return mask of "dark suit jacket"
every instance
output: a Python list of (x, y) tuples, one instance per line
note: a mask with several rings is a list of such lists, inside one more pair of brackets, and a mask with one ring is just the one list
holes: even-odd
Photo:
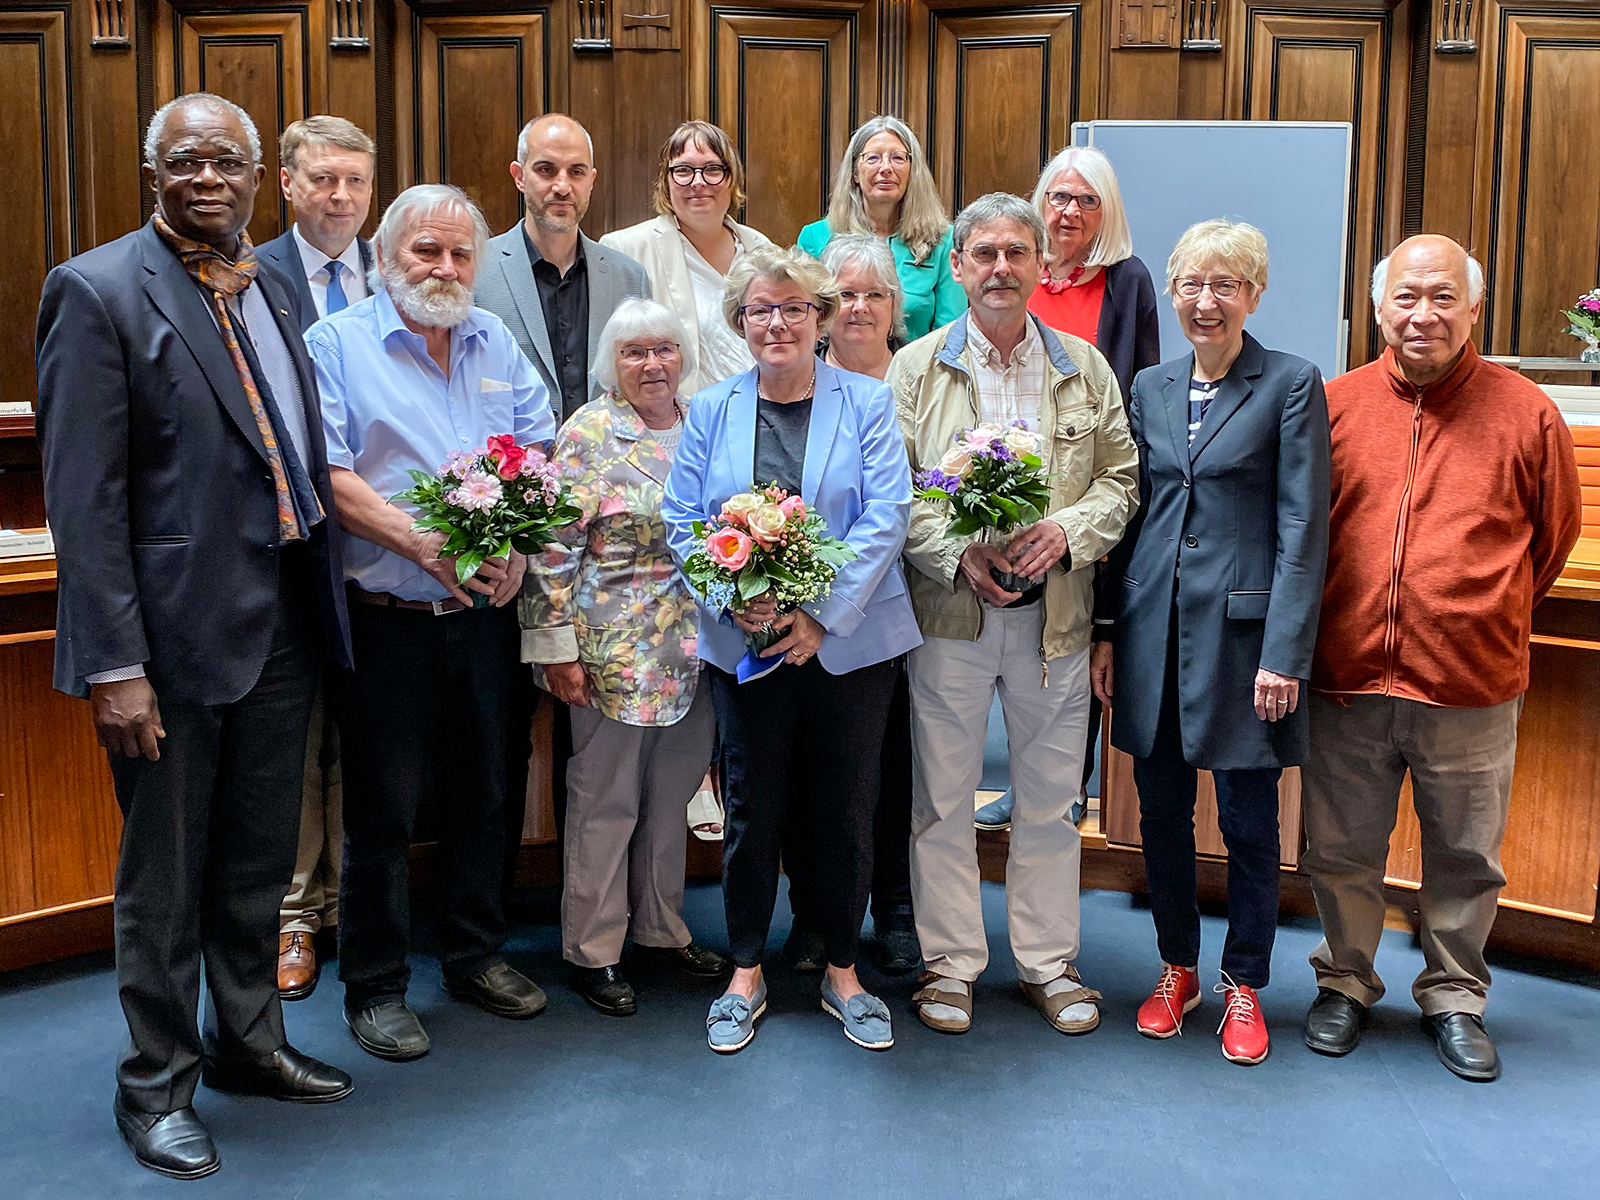
[[(1112, 743), (1136, 757), (1152, 753), (1164, 686), (1177, 686), (1185, 759), (1194, 766), (1210, 769), (1272, 768), (1300, 764), (1308, 754), (1307, 696), (1303, 686), (1298, 711), (1274, 723), (1260, 721), (1253, 711), (1253, 684), (1258, 667), (1304, 681), (1309, 677), (1321, 600), (1327, 549), (1330, 437), (1325, 395), (1319, 370), (1305, 359), (1265, 349), (1246, 333), (1243, 348), (1209, 407), (1191, 448), (1187, 441), (1191, 355), (1141, 371), (1130, 394), (1130, 425), (1141, 454), (1140, 509), (1103, 572), (1097, 592), (1097, 627), (1109, 621), (1115, 650)], [(1179, 641), (1177, 681), (1167, 680), (1169, 631), (1175, 603)]]
[(1096, 346), (1111, 364), (1126, 406), (1135, 376), (1141, 371), (1160, 362), (1160, 342), (1156, 295), (1150, 274), (1140, 258), (1131, 256), (1104, 269), (1105, 289), (1096, 331)]
[[(302, 332), (307, 329), (319, 319), (307, 278), (302, 257), (292, 228), (280, 236), (255, 248), (258, 258), (278, 274), (280, 280), (293, 290), (294, 303), (291, 307), (297, 316)], [(363, 271), (370, 272), (374, 263), (373, 252), (370, 241), (358, 237), (357, 242)]]
[[(151, 224), (54, 267), (44, 284), (37, 329), (38, 400), (37, 429), (43, 460), (46, 507), (57, 545), (58, 593), (55, 687), (76, 696), (88, 695), (86, 676), (142, 662), (157, 691), (211, 706), (236, 701), (254, 685), (268, 653), (279, 598), (277, 501), (266, 453), (246, 396), (202, 293)], [(325, 648), (334, 662), (349, 665), (349, 637), (331, 491), (315, 380), (287, 293), (269, 272), (257, 276), (298, 370), (309, 438), (307, 467), (328, 517), (313, 530)]]

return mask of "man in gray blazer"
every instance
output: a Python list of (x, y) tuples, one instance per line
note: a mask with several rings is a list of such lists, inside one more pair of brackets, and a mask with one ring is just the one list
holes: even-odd
[(592, 381), (593, 360), (600, 333), (616, 306), (625, 298), (650, 296), (645, 269), (632, 259), (583, 236), (578, 226), (589, 205), (595, 178), (592, 141), (583, 126), (561, 114), (547, 114), (526, 124), (519, 137), (516, 158), (509, 170), (525, 200), (525, 218), (519, 226), (491, 240), (488, 260), (479, 271), (475, 302), (502, 318), (545, 381), (561, 423), (597, 393)]

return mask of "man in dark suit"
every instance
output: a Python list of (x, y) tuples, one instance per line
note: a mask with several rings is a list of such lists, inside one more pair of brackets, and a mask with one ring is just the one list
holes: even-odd
[[(257, 248), (257, 257), (277, 271), (296, 296), (301, 329), (370, 295), (368, 276), (374, 262), (370, 242), (357, 236), (370, 211), (375, 167), (375, 145), (365, 132), (343, 117), (320, 115), (291, 123), (280, 137), (280, 188), (293, 207), (294, 223), (289, 231)], [(330, 710), (319, 691), (308, 732), (298, 852), (291, 884), (280, 909), (277, 979), (281, 998), (293, 1001), (310, 996), (319, 979), (318, 936), (328, 945), (337, 926), (343, 844), (342, 789), (338, 735)]]
[[(38, 326), (38, 420), (48, 513), (57, 539), (58, 603), (55, 686), (91, 701), (97, 734), (107, 750), (124, 828), (116, 881), (115, 930), (119, 991), (131, 1038), (117, 1066), (116, 1124), (141, 1165), (170, 1176), (193, 1179), (220, 1165), (211, 1137), (190, 1106), (196, 1084), (302, 1102), (337, 1101), (352, 1092), (351, 1077), (288, 1046), (273, 972), (277, 913), (294, 861), (304, 739), (323, 654), (348, 665), (349, 633), (315, 380), (285, 291), (257, 262), (244, 231), (262, 178), (258, 133), (244, 112), (220, 97), (194, 93), (158, 109), (146, 139), (143, 173), (155, 193), (156, 213), (147, 226), (54, 268), (43, 287)], [(203, 961), (208, 985), (204, 1032), (195, 1028)]]
[(370, 213), (377, 149), (369, 136), (353, 123), (341, 117), (320, 115), (291, 123), (280, 138), (280, 188), (293, 207), (294, 223), (289, 231), (255, 249), (259, 258), (276, 270), (293, 289), (302, 329), (372, 293), (367, 281), (374, 262), (370, 242), (357, 234)]

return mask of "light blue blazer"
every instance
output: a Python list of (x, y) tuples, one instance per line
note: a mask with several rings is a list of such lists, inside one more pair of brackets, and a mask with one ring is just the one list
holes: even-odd
[[(848, 541), (859, 557), (840, 568), (827, 599), (804, 607), (827, 631), (817, 656), (825, 670), (837, 675), (893, 658), (922, 644), (899, 561), (909, 522), (911, 487), (909, 464), (889, 387), (875, 379), (835, 368), (819, 360), (800, 494), (809, 508), (824, 516), (831, 535)], [(716, 515), (727, 498), (750, 489), (754, 474), (757, 373), (754, 369), (701, 390), (691, 401), (674, 463), (665, 487), (662, 508), (671, 547), (680, 564), (699, 547), (691, 523)], [(731, 674), (746, 651), (744, 634), (730, 619), (702, 610), (698, 656)]]

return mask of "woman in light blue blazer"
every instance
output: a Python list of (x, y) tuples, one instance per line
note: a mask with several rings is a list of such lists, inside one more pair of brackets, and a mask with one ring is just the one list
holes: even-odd
[[(698, 652), (708, 669), (723, 744), (726, 806), (723, 883), (735, 975), (708, 1015), (708, 1042), (718, 1052), (731, 1053), (748, 1044), (767, 1002), (761, 964), (777, 893), (783, 828), (792, 806), (802, 806), (816, 849), (816, 909), (829, 960), (821, 989), (822, 1007), (840, 1020), (850, 1041), (875, 1050), (893, 1045), (888, 1009), (860, 986), (854, 966), (870, 883), (872, 818), (877, 800), (879, 756), (895, 679), (895, 659), (921, 643), (899, 563), (911, 502), (909, 466), (889, 389), (879, 381), (829, 366), (814, 355), (816, 340), (838, 309), (838, 286), (820, 265), (804, 254), (757, 247), (742, 257), (729, 274), (725, 313), (757, 359), (755, 369), (698, 392), (691, 404), (661, 507), (671, 546), (680, 563), (699, 547), (691, 525), (717, 515), (730, 496), (776, 482), (825, 518), (831, 535), (848, 541), (858, 556), (840, 569), (825, 600), (782, 614), (766, 599), (736, 617), (702, 609)], [(742, 685), (734, 674), (750, 634), (768, 624), (783, 635), (768, 653), (784, 665)]]

